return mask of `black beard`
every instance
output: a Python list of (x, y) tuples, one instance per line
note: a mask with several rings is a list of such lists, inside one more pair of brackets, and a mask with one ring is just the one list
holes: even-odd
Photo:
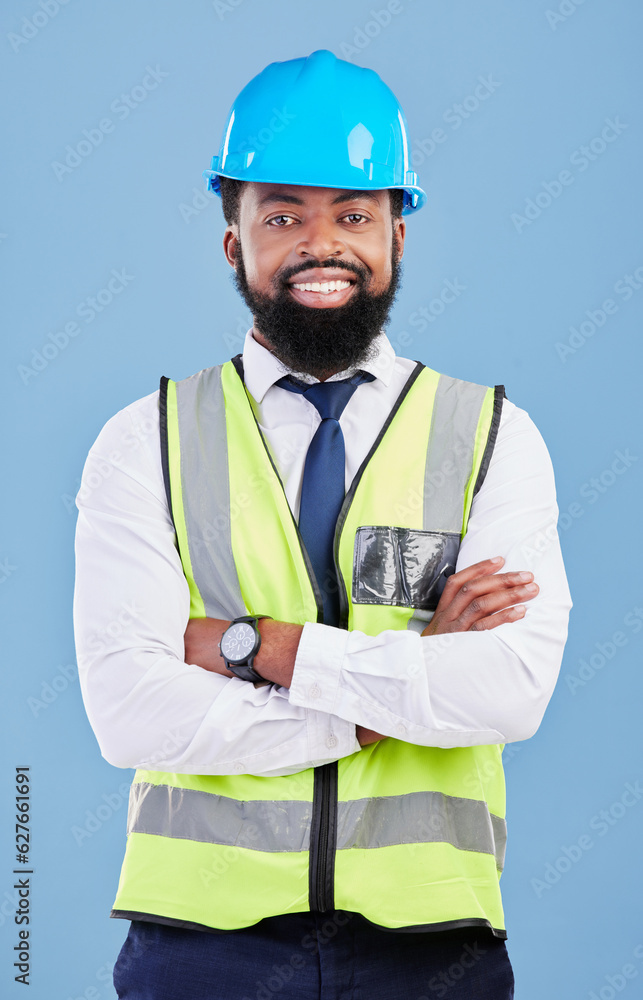
[[(369, 292), (365, 287), (371, 272), (361, 265), (334, 260), (317, 261), (312, 258), (298, 266), (285, 269), (272, 281), (275, 288), (274, 297), (254, 291), (249, 285), (239, 241), (234, 281), (253, 316), (255, 328), (266, 338), (273, 352), (283, 364), (295, 372), (307, 373), (321, 379), (337, 372), (358, 367), (374, 356), (373, 342), (386, 323), (400, 284), (402, 267), (392, 240), (391, 264), (392, 272), (388, 288), (378, 296)], [(347, 269), (357, 286), (346, 303), (338, 307), (316, 308), (303, 305), (294, 299), (286, 284), (295, 275), (310, 268)]]

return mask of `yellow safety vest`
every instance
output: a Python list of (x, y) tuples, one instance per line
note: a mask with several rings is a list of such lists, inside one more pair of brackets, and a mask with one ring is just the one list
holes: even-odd
[[(362, 913), (369, 921), (388, 928), (445, 929), (467, 925), (485, 926), (506, 937), (498, 882), (505, 849), (505, 791), (500, 744), (444, 749), (407, 743), (402, 722), (398, 738), (388, 737), (335, 762), (286, 776), (266, 777), (240, 773), (218, 776), (138, 770), (131, 790), (127, 846), (113, 916), (151, 916), (190, 927), (232, 929), (251, 925), (266, 917), (300, 911), (340, 909)], [(422, 631), (434, 611), (446, 577), (453, 571), (474, 495), (482, 484), (495, 442), (504, 392), (445, 377), (417, 363), (379, 436), (349, 489), (338, 519), (335, 543), (343, 627), (374, 635), (391, 628)], [(191, 617), (232, 618), (249, 612), (298, 623), (323, 620), (319, 591), (280, 480), (254, 416), (239, 357), (178, 382), (162, 379), (160, 400), (163, 465), (180, 555), (191, 593)]]

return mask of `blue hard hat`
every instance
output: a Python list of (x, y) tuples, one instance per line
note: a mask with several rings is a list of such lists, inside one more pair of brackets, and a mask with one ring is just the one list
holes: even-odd
[(231, 108), (218, 155), (212, 158), (211, 169), (203, 173), (210, 190), (220, 194), (219, 177), (224, 176), (245, 181), (364, 190), (399, 188), (405, 191), (403, 215), (417, 210), (425, 204), (426, 196), (409, 164), (409, 145), (407, 124), (399, 102), (375, 71), (359, 67), (338, 58), (329, 50), (317, 50), (308, 57), (270, 64), (245, 86)]

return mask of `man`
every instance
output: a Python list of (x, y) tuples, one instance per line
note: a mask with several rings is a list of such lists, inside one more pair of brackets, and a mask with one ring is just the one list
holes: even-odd
[(406, 123), (395, 97), (376, 75), (319, 50), (306, 59), (271, 64), (238, 95), (209, 177), (227, 216), (223, 250), (254, 318), (241, 356), (176, 383), (163, 378), (160, 392), (134, 403), (108, 422), (89, 455), (78, 503), (76, 630), (85, 705), (105, 757), (116, 766), (138, 768), (130, 799), (127, 849), (113, 915), (132, 922), (114, 971), (121, 998), (409, 998), (429, 995), (503, 1000), (514, 995), (498, 884), (505, 842), (502, 744), (531, 736), (540, 722), (559, 670), (570, 603), (555, 532), (557, 513), (549, 456), (529, 417), (490, 389), (438, 375), (420, 364), (396, 357), (383, 331), (399, 282), (407, 216), (426, 200), (409, 165)]

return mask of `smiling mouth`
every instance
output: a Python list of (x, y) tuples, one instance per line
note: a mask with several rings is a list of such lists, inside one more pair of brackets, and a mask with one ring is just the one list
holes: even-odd
[(300, 303), (309, 307), (318, 308), (341, 306), (352, 296), (356, 283), (355, 279), (335, 278), (330, 280), (316, 281), (294, 281), (289, 283), (290, 294)]
[(291, 283), (291, 287), (303, 291), (320, 293), (326, 295), (349, 288), (354, 282), (346, 280), (335, 280), (326, 282), (319, 282)]

